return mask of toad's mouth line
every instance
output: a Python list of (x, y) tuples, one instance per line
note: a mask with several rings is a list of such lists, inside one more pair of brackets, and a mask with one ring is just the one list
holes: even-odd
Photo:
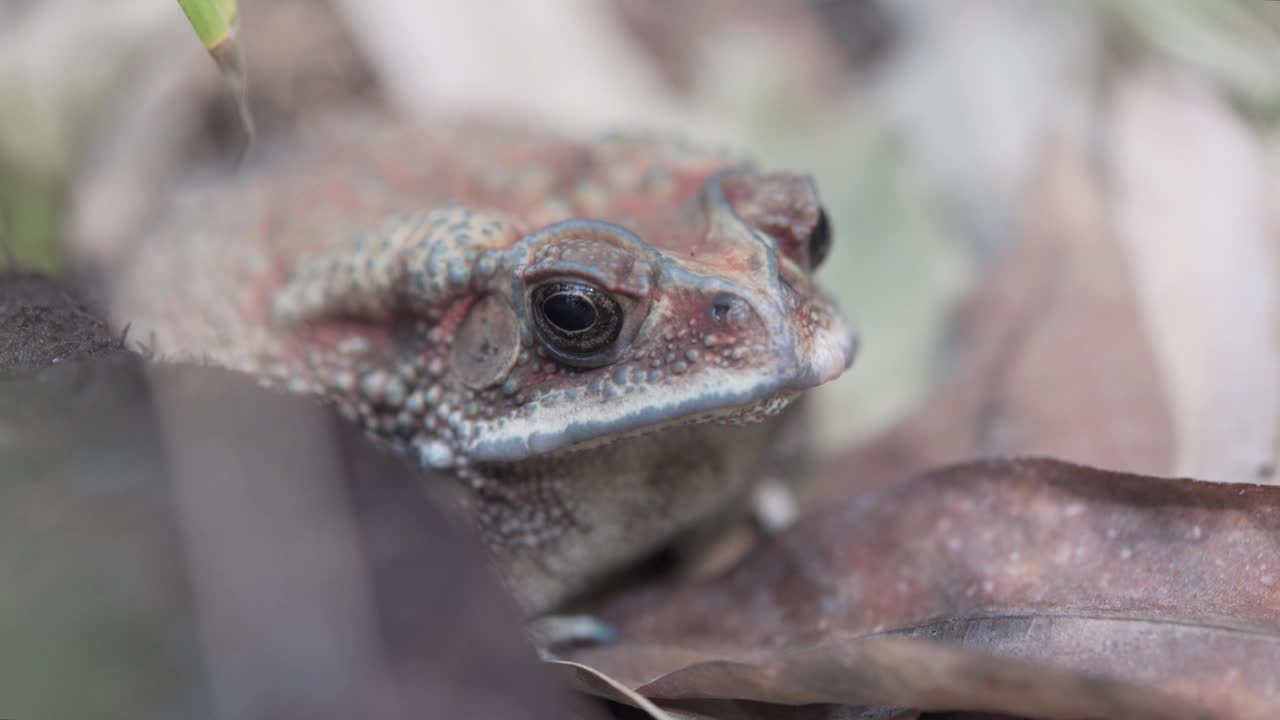
[(857, 350), (852, 333), (836, 332), (811, 344), (812, 362), (798, 366), (784, 363), (781, 367), (761, 368), (753, 374), (707, 380), (685, 389), (683, 397), (655, 403), (653, 397), (625, 396), (609, 402), (568, 403), (504, 421), (499, 426), (487, 428), (470, 442), (463, 452), (476, 463), (509, 463), (559, 453), (584, 450), (680, 426), (706, 422), (741, 424), (759, 421), (780, 411), (801, 393), (835, 379), (849, 367)]
[(631, 430), (587, 439), (556, 449), (532, 455), (541, 458), (558, 458), (608, 447), (621, 442), (672, 432), (695, 425), (743, 426), (765, 421), (778, 414), (800, 395), (799, 391), (783, 391), (771, 397), (754, 402), (697, 415), (680, 417)]
[(759, 422), (779, 412), (801, 392), (776, 379), (739, 388), (724, 388), (672, 403), (627, 408), (615, 407), (618, 413), (606, 415), (598, 408), (594, 416), (569, 409), (557, 418), (530, 418), (487, 432), (466, 449), (472, 462), (485, 463), (517, 462), (534, 457), (547, 457), (597, 448), (618, 442), (695, 424), (712, 423), (731, 425)]

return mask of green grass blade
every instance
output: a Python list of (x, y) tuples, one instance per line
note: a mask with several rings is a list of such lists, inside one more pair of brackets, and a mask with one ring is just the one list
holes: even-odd
[(219, 45), (230, 38), (238, 18), (237, 0), (177, 0), (184, 11), (204, 46), (211, 52)]
[(247, 75), (242, 49), (236, 38), (239, 17), (237, 0), (178, 0), (201, 42), (215, 60), (232, 95), (241, 124), (246, 136), (245, 152), (252, 145), (255, 135), (255, 128), (248, 102), (248, 90)]

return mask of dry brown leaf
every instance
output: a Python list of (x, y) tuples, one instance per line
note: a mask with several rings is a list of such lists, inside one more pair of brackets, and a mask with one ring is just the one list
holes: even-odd
[(652, 720), (674, 720), (673, 716), (664, 711), (647, 698), (613, 678), (589, 666), (563, 660), (549, 660), (552, 664), (558, 666), (564, 671), (570, 685), (591, 696), (634, 707), (645, 712)]
[(926, 641), (886, 637), (866, 637), (793, 650), (778, 651), (759, 661), (710, 660), (675, 670), (639, 687), (638, 692), (653, 698), (716, 700), (725, 697), (786, 706), (837, 704), (948, 710), (960, 708), (1022, 714), (1039, 718), (1122, 717), (1131, 720), (1165, 718), (1210, 718), (1218, 715), (1183, 704), (1167, 696), (1113, 681), (1049, 669)]
[[(720, 579), (653, 590), (617, 601), (605, 614), (621, 627), (622, 643), (575, 657), (638, 688), (661, 675), (715, 660), (763, 662), (773, 669), (768, 693), (738, 683), (735, 697), (792, 702), (804, 672), (850, 672), (866, 665), (841, 666), (842, 656), (864, 638), (888, 634), (937, 639), (963, 647), (1160, 688), (1189, 701), (1183, 714), (1161, 715), (1157, 699), (1146, 700), (1152, 717), (1272, 717), (1280, 705), (1280, 489), (1257, 485), (1229, 485), (1111, 473), (1049, 460), (975, 462), (934, 473), (816, 512)], [(790, 654), (826, 646), (840, 649), (804, 671), (784, 665)], [(955, 708), (1026, 712), (1011, 691), (1004, 706), (970, 705)], [(923, 665), (908, 664), (896, 669), (911, 680)], [(1044, 717), (1055, 717), (1053, 704), (1040, 704)], [(1057, 691), (1077, 696), (1065, 679)], [(921, 694), (915, 707), (934, 707)]]

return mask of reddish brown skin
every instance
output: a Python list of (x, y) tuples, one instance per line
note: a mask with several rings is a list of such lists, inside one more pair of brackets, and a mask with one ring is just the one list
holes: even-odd
[[(196, 356), (328, 399), (395, 447), (417, 455), (426, 473), (453, 477), (511, 586), (531, 614), (546, 611), (601, 576), (736, 503), (756, 480), (777, 470), (769, 447), (791, 414), (779, 414), (800, 391), (836, 377), (852, 359), (852, 338), (833, 306), (813, 284), (808, 249), (821, 212), (811, 181), (799, 175), (756, 173), (739, 160), (666, 140), (628, 138), (576, 142), (542, 134), (471, 123), (451, 126), (330, 129), (294, 148), (269, 152), (240, 177), (188, 182), (149, 231), (140, 254), (117, 287), (113, 319), (154, 342), (162, 356)], [(618, 338), (579, 361), (564, 357), (534, 319), (542, 311), (532, 292), (543, 282), (589, 283), (619, 308)]]

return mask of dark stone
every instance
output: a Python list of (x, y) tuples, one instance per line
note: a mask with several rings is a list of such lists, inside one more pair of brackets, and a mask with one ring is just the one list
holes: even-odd
[(75, 359), (123, 350), (121, 339), (110, 331), (106, 323), (91, 313), (69, 288), (43, 275), (28, 272), (7, 270), (0, 272), (0, 375), (38, 368)]

